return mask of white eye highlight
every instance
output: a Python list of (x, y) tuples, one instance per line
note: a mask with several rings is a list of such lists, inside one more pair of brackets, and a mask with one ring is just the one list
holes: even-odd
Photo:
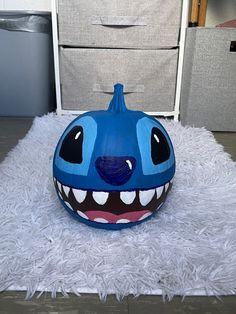
[(128, 165), (130, 170), (132, 170), (132, 164), (130, 160), (126, 160), (126, 162)]
[(81, 134), (81, 131), (80, 131), (76, 134), (75, 139), (76, 140), (77, 140)]
[(154, 136), (155, 140), (159, 143), (160, 142), (158, 137), (155, 133)]

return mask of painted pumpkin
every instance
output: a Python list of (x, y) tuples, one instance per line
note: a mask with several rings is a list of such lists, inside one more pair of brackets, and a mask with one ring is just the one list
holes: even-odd
[(175, 158), (172, 143), (164, 127), (154, 118), (140, 111), (127, 110), (123, 93), (123, 85), (117, 83), (114, 88), (114, 95), (107, 110), (92, 111), (81, 115), (71, 122), (62, 135), (57, 145), (54, 156), (53, 171), (55, 187), (58, 195), (66, 210), (75, 218), (82, 222), (94, 227), (109, 229), (119, 229), (136, 225), (149, 219), (163, 204), (172, 185), (172, 181), (175, 171)]

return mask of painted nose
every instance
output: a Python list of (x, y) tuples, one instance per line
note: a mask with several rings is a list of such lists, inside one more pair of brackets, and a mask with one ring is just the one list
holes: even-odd
[(97, 171), (102, 179), (107, 183), (111, 184), (112, 185), (116, 185), (116, 186), (125, 184), (130, 178), (132, 175), (136, 165), (136, 161), (135, 158), (122, 156), (123, 157), (113, 157), (103, 156), (105, 157), (100, 157), (96, 160), (95, 164)]

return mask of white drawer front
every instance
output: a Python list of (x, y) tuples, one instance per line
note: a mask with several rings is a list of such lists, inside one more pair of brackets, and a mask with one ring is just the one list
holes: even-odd
[(128, 107), (134, 109), (146, 111), (172, 111), (174, 106), (174, 101), (176, 78), (176, 74), (178, 49), (166, 50), (138, 50), (116, 49), (89, 49), (67, 48), (61, 48), (61, 73), (62, 95), (62, 108), (68, 110), (83, 110), (106, 109), (112, 95), (114, 83), (120, 82), (125, 85), (126, 101)]
[(59, 41), (61, 45), (65, 45), (83, 47), (97, 47), (144, 48), (149, 49), (164, 47), (175, 47), (178, 43), (178, 37), (180, 25), (181, 8), (182, 0), (122, 0), (118, 1), (108, 0), (69, 0), (59, 0)]

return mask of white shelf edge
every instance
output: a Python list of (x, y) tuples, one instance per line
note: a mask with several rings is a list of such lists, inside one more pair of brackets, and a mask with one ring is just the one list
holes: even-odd
[[(73, 110), (68, 110), (60, 108), (57, 108), (57, 114), (60, 115), (80, 115), (88, 112), (90, 111)], [(171, 116), (175, 116), (179, 113), (175, 111), (160, 111), (158, 112), (143, 112), (145, 113), (154, 116), (163, 116), (167, 117)], [(104, 110), (106, 110), (105, 108)]]
[(175, 102), (174, 111), (178, 113), (174, 117), (174, 121), (178, 121), (179, 119), (180, 100), (182, 83), (183, 64), (184, 58), (185, 41), (186, 37), (186, 30), (188, 25), (189, 9), (190, 0), (183, 0), (183, 3), (181, 19), (180, 33), (179, 46), (178, 64), (177, 69), (176, 87), (175, 98)]

